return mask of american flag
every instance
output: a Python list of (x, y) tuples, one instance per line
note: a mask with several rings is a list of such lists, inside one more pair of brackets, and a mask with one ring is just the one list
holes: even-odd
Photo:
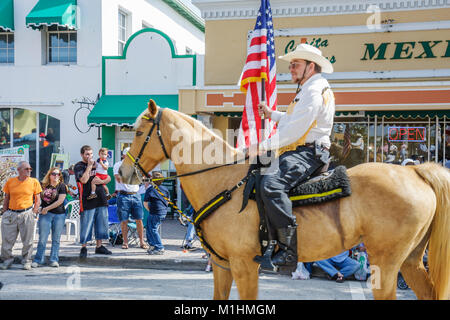
[(267, 119), (264, 120), (264, 132), (261, 131), (261, 119), (259, 115), (257, 105), (262, 101), (261, 96), (261, 80), (265, 79), (265, 100), (269, 109), (276, 110), (277, 102), (275, 53), (273, 24), (270, 4), (268, 0), (262, 0), (261, 5), (257, 17), (255, 27), (250, 36), (246, 62), (243, 69), (240, 84), (241, 91), (246, 92), (246, 100), (244, 108), (237, 141), (237, 148), (242, 149), (251, 145), (255, 145), (273, 134), (276, 129), (276, 123)]

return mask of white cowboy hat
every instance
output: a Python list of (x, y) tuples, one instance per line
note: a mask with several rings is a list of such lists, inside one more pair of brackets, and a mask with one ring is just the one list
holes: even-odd
[(122, 155), (125, 156), (126, 156), (130, 149), (130, 147), (126, 147), (122, 152)]
[(323, 73), (333, 73), (333, 67), (329, 60), (325, 58), (322, 54), (321, 50), (311, 45), (302, 43), (297, 46), (295, 50), (283, 56), (279, 56), (278, 58), (289, 62), (294, 59), (300, 59), (310, 61), (315, 63), (321, 67)]

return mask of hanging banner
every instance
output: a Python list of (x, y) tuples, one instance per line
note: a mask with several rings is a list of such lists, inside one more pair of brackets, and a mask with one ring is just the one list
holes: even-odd
[[(23, 146), (15, 147), (14, 148), (0, 149), (0, 185), (3, 186), (10, 177), (17, 176), (18, 174), (17, 170), (17, 166), (20, 161), (29, 161), (29, 148), (28, 144)], [(2, 193), (0, 189), (0, 201), (2, 201)]]
[(52, 153), (51, 158), (50, 168), (47, 169), (49, 169), (55, 167), (59, 167), (61, 171), (69, 168), (69, 154), (62, 154)]

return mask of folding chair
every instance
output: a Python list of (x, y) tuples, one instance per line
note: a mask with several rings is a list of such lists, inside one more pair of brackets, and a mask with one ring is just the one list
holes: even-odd
[[(108, 210), (109, 234), (113, 237), (112, 241), (112, 245), (115, 246), (117, 239), (122, 232), (121, 227), (121, 223), (118, 216), (117, 211), (117, 205), (109, 205)], [(128, 230), (127, 237), (129, 246), (131, 244), (138, 243), (138, 236), (136, 223), (134, 220), (130, 219), (128, 223)]]
[(117, 214), (117, 206), (115, 205), (109, 205), (108, 208), (108, 221), (109, 227), (108, 234), (113, 237), (112, 244), (112, 246), (115, 246), (117, 239), (121, 233), (121, 226), (120, 221)]
[(80, 207), (79, 200), (73, 200), (69, 202), (65, 205), (66, 213), (68, 209), (68, 214), (66, 220), (65, 218), (66, 234), (66, 240), (69, 240), (69, 238), (71, 234), (71, 225), (75, 226), (74, 227), (74, 237), (78, 243), (80, 240), (80, 235), (79, 231), (80, 221)]

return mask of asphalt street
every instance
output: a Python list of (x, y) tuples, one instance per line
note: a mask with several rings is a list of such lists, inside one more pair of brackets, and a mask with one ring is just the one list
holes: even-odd
[[(78, 265), (64, 266), (57, 269), (49, 267), (43, 267), (27, 271), (20, 269), (21, 265), (14, 265), (10, 270), (0, 271), (0, 280), (4, 285), (0, 292), (0, 300), (53, 300), (57, 299), (78, 300), (108, 300), (112, 299), (151, 300), (191, 300), (212, 299), (213, 293), (213, 274), (202, 271), (183, 271), (148, 269), (132, 269), (116, 267), (76, 266)], [(259, 299), (264, 300), (372, 300), (373, 297), (365, 282), (355, 281), (347, 281), (341, 284), (322, 278), (313, 278), (309, 280), (293, 280), (287, 275), (277, 275), (261, 274), (259, 285)], [(416, 300), (414, 293), (409, 289), (397, 291), (397, 299), (402, 300)], [(230, 299), (239, 299), (236, 287), (233, 283)]]

